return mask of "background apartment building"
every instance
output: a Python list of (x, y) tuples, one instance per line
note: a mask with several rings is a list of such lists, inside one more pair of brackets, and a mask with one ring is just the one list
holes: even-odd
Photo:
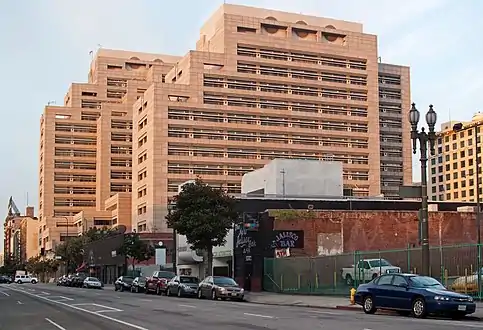
[[(100, 49), (93, 59), (88, 76), (88, 83), (73, 83), (65, 97), (63, 106), (47, 106), (41, 118), (40, 129), (39, 208), (39, 245), (47, 251), (53, 250), (56, 244), (69, 236), (77, 235), (87, 227), (96, 226), (100, 227), (122, 224), (130, 227), (131, 220), (130, 195), (127, 209), (123, 207), (118, 208), (118, 202), (126, 199), (125, 193), (130, 194), (132, 186), (132, 105), (156, 79), (162, 79), (176, 61), (177, 57)], [(112, 216), (107, 213), (101, 211), (110, 211)], [(82, 211), (82, 215), (73, 217)]]
[(377, 37), (364, 33), (361, 24), (263, 9), (224, 4), (202, 28), (196, 50), (188, 53), (166, 74), (164, 82), (157, 79), (144, 93), (143, 97), (135, 102), (133, 110), (133, 167), (132, 226), (140, 231), (166, 231), (165, 218), (169, 198), (177, 193), (180, 184), (199, 175), (211, 185), (224, 187), (229, 193), (240, 194), (241, 175), (261, 167), (274, 157), (339, 161), (343, 163), (345, 188), (350, 188), (356, 196), (375, 196), (383, 192), (396, 197), (396, 186), (412, 182), (410, 137), (406, 121), (409, 102), (409, 68), (378, 64)]
[[(479, 141), (481, 141), (481, 125), (483, 125), (483, 114), (479, 113), (474, 116), (470, 122), (462, 122), (452, 121), (441, 124), (441, 130), (438, 134), (435, 156), (431, 157), (430, 162), (430, 179), (428, 185), (428, 193), (431, 199), (435, 201), (451, 200), (475, 202), (478, 195), (481, 200), (483, 192), (481, 187), (479, 193), (476, 190), (476, 174), (475, 176), (477, 156), (481, 164), (481, 146), (475, 144), (475, 132)], [(461, 123), (464, 125), (461, 131), (455, 132), (452, 127), (457, 123)], [(478, 172), (480, 184), (482, 188), (481, 165)]]
[(379, 112), (380, 134), (380, 169), (381, 193), (387, 198), (397, 198), (399, 195), (399, 187), (402, 185), (410, 185), (412, 182), (412, 155), (410, 135), (410, 126), (406, 115), (410, 106), (410, 68), (408, 67), (381, 63), (379, 66)]

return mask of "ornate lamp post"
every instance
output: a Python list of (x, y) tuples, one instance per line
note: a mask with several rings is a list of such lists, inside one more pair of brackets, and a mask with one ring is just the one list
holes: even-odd
[(416, 154), (417, 148), (417, 143), (419, 140), (420, 150), (421, 174), (421, 197), (422, 201), (421, 218), (421, 235), (422, 257), (422, 275), (430, 276), (430, 260), (429, 237), (429, 228), (428, 219), (429, 217), (428, 206), (427, 177), (428, 145), (429, 144), (431, 155), (435, 155), (435, 146), (436, 136), (434, 128), (437, 121), (437, 115), (433, 108), (433, 105), (430, 105), (425, 117), (430, 132), (426, 132), (424, 127), (419, 131), (417, 127), (420, 119), (420, 113), (416, 108), (415, 102), (413, 103), (409, 113), (409, 121), (411, 125), (411, 136), (413, 147), (413, 153)]

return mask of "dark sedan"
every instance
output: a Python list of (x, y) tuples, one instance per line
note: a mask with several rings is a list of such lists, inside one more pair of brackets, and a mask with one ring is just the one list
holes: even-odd
[(133, 277), (125, 276), (121, 276), (115, 281), (114, 286), (115, 291), (121, 291), (121, 292), (126, 290), (129, 291), (131, 290), (132, 282), (133, 284), (134, 278)]
[(9, 284), (13, 282), (11, 277), (9, 276), (2, 275), (1, 277), (0, 275), (0, 283), (4, 283)]
[(447, 290), (443, 285), (433, 278), (429, 277), (410, 274), (390, 274), (381, 276), (366, 284), (361, 284), (358, 288), (355, 295), (355, 300), (357, 304), (362, 305), (364, 312), (368, 314), (373, 314), (379, 309), (393, 310), (403, 315), (407, 315), (411, 314), (417, 318), (423, 318), (430, 314), (441, 315), (448, 315), (455, 318), (459, 318), (475, 312), (476, 306), (472, 297), (462, 294)]
[(133, 281), (130, 289), (132, 293), (133, 292), (137, 293), (141, 292), (145, 292), (146, 286), (146, 278), (144, 277), (136, 277)]

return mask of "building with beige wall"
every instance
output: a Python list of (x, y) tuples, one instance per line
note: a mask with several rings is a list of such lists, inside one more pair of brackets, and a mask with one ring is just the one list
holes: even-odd
[[(54, 251), (56, 245), (68, 236), (78, 235), (79, 222), (82, 229), (84, 220), (93, 221), (98, 218), (111, 217), (112, 224), (112, 214), (106, 211), (105, 203), (119, 193), (119, 198), (110, 201), (110, 209), (118, 202), (126, 200), (126, 192), (130, 197), (132, 178), (132, 105), (156, 79), (161, 80), (179, 58), (172, 56), (100, 49), (93, 58), (88, 77), (88, 83), (75, 83), (71, 85), (65, 97), (63, 106), (47, 106), (41, 118), (40, 126), (39, 211), (40, 229), (39, 227), (40, 247), (47, 251)], [(122, 224), (130, 227), (131, 219), (115, 215), (116, 225)], [(119, 206), (114, 206), (121, 210), (126, 208)], [(100, 211), (97, 216), (92, 211)], [(81, 211), (86, 213), (77, 216)]]
[[(479, 193), (476, 190), (476, 183), (477, 177), (476, 172), (477, 158), (481, 161), (481, 145), (477, 146), (475, 136), (480, 142), (482, 136), (483, 114), (479, 113), (474, 115), (471, 121), (462, 122), (454, 121), (446, 122), (441, 125), (441, 130), (438, 134), (436, 146), (436, 154), (430, 158), (429, 172), (428, 193), (431, 200), (438, 201), (450, 200), (475, 202), (478, 195), (481, 200), (483, 192), (481, 187)], [(455, 132), (452, 127), (458, 123), (462, 123), (464, 127), (459, 131)], [(479, 170), (480, 175), (479, 180), (481, 185), (481, 164)]]
[(179, 184), (200, 175), (208, 184), (224, 187), (229, 193), (239, 194), (241, 177), (245, 173), (261, 167), (273, 158), (292, 158), (341, 161), (344, 165), (344, 187), (357, 196), (373, 196), (385, 193), (395, 198), (397, 187), (412, 180), (409, 132), (405, 119), (409, 110), (409, 68), (378, 63), (377, 37), (363, 32), (362, 24), (283, 12), (226, 4), (220, 7), (202, 28), (196, 50), (188, 52), (165, 76), (165, 81), (156, 80), (133, 106), (133, 179), (132, 226), (140, 231), (156, 229), (167, 231), (165, 220), (168, 199), (177, 193)]
[(38, 219), (34, 214), (34, 207), (28, 206), (23, 216), (18, 211), (11, 213), (9, 209), (9, 214), (4, 223), (4, 258), (12, 256), (17, 262), (24, 263), (30, 258), (38, 255), (38, 231), (39, 223)]
[(168, 232), (165, 222), (168, 199), (178, 193), (178, 185), (199, 175), (209, 184), (223, 187), (231, 194), (238, 195), (241, 191), (241, 178), (244, 173), (260, 168), (274, 158), (289, 158), (339, 161), (343, 163), (344, 187), (360, 197), (384, 194), (395, 198), (399, 184), (411, 182), (411, 156), (408, 148), (409, 132), (404, 121), (409, 110), (409, 68), (378, 63), (377, 36), (364, 33), (362, 24), (270, 10), (225, 4), (202, 26), (196, 48), (182, 57), (100, 49), (93, 58), (87, 83), (73, 83), (65, 97), (63, 106), (46, 106), (41, 119), (39, 190), (40, 247), (51, 252), (66, 236), (77, 235), (100, 220), (110, 222), (112, 226), (122, 224), (141, 232)]

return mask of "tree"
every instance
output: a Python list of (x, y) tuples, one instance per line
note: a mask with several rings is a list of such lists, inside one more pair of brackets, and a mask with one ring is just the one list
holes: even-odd
[(0, 269), (0, 274), (13, 275), (17, 269), (18, 270), (23, 269), (23, 265), (21, 265), (15, 257), (10, 253), (9, 255), (5, 256), (4, 260), (4, 264)]
[(194, 183), (189, 183), (184, 185), (182, 190), (175, 198), (175, 207), (166, 217), (168, 225), (178, 233), (185, 236), (192, 249), (196, 250), (201, 249), (206, 253), (207, 259), (207, 267), (208, 275), (212, 275), (213, 261), (213, 247), (225, 245), (228, 232), (238, 220), (238, 214), (235, 208), (236, 204), (236, 200), (230, 196), (222, 189), (214, 188), (207, 185), (198, 177)]
[(124, 240), (122, 245), (117, 252), (121, 255), (132, 259), (132, 269), (134, 272), (136, 262), (147, 261), (155, 255), (155, 251), (154, 247), (141, 240), (139, 233), (130, 233), (124, 235)]
[(41, 280), (45, 280), (47, 274), (51, 274), (57, 272), (58, 268), (59, 268), (59, 264), (57, 260), (49, 259), (44, 259), (40, 256), (36, 256), (38, 257), (33, 257), (29, 259), (26, 263), (25, 268), (28, 273), (39, 275)]

